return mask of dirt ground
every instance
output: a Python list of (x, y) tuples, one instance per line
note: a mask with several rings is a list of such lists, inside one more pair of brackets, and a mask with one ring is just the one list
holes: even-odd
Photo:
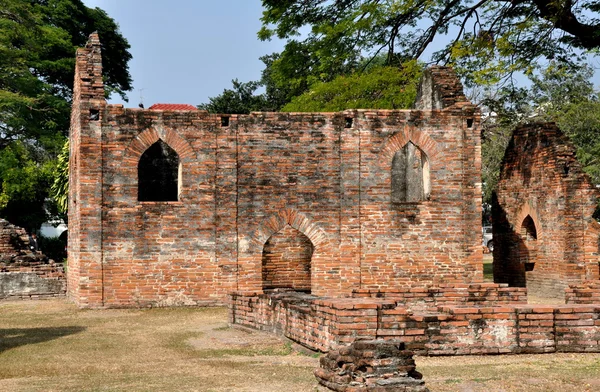
[[(0, 302), (0, 391), (196, 391), (289, 392), (318, 391), (312, 371), (318, 364), (318, 354), (297, 350), (293, 344), (268, 333), (229, 327), (225, 308), (210, 308), (81, 310), (63, 300)], [(552, 354), (546, 355), (417, 358), (417, 369), (422, 372), (430, 391), (600, 391), (600, 356), (596, 354)]]

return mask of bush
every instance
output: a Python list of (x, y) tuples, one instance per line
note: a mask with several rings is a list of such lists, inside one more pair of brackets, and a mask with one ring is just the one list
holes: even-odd
[(40, 236), (38, 240), (39, 242), (39, 248), (41, 252), (45, 254), (48, 258), (52, 259), (56, 262), (62, 262), (66, 259), (67, 255), (66, 248), (66, 242), (58, 237), (46, 237)]

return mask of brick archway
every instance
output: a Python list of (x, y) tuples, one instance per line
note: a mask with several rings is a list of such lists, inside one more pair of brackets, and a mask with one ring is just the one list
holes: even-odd
[(316, 251), (320, 246), (327, 242), (327, 237), (324, 231), (315, 224), (307, 217), (303, 214), (293, 209), (283, 209), (276, 214), (265, 220), (256, 231), (253, 236), (253, 240), (261, 249), (270, 237), (281, 230), (288, 225), (297, 230), (307, 237), (312, 243)]
[(180, 162), (187, 162), (197, 158), (192, 146), (175, 131), (169, 128), (166, 129), (160, 126), (147, 129), (136, 136), (129, 144), (124, 151), (123, 158), (126, 164), (130, 164), (136, 166), (141, 156), (146, 150), (160, 139), (172, 148), (179, 156)]
[(532, 220), (534, 224), (536, 231), (536, 238), (538, 241), (543, 237), (542, 233), (543, 233), (542, 227), (539, 216), (536, 209), (531, 206), (531, 202), (525, 202), (519, 210), (519, 212), (516, 217), (515, 223), (512, 229), (517, 233), (521, 233), (522, 225), (525, 219), (529, 216)]
[(431, 164), (432, 164), (439, 151), (438, 145), (431, 137), (419, 130), (412, 127), (406, 126), (403, 130), (396, 133), (388, 138), (384, 143), (380, 153), (383, 158), (378, 162), (382, 167), (387, 168), (391, 163), (395, 154), (409, 142), (411, 142), (425, 153)]

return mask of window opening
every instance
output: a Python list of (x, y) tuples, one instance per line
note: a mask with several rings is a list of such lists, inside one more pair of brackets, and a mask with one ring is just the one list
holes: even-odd
[(160, 139), (144, 152), (140, 159), (138, 166), (138, 201), (178, 201), (180, 177), (180, 164), (178, 154), (169, 146)]
[(411, 142), (409, 142), (394, 155), (392, 163), (392, 203), (411, 203), (418, 202), (429, 199), (431, 190), (429, 162), (425, 153), (419, 148)]
[(521, 230), (521, 234), (522, 236), (526, 241), (537, 240), (537, 232), (534, 221), (533, 220), (529, 214), (523, 221), (522, 223)]
[(100, 111), (97, 109), (90, 109), (89, 112), (89, 120), (92, 121), (98, 121), (100, 116)]

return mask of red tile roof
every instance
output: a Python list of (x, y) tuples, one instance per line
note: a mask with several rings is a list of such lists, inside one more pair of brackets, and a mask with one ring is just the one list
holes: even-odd
[(149, 110), (163, 110), (176, 111), (180, 111), (199, 110), (194, 106), (186, 104), (174, 104), (156, 103), (149, 107)]

